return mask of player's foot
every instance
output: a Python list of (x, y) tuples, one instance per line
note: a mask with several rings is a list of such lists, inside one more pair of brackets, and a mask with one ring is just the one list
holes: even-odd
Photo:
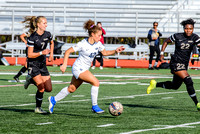
[(152, 67), (148, 68), (148, 70), (155, 70), (153, 69), (155, 68)]
[(100, 109), (98, 105), (94, 105), (96, 106), (92, 106), (92, 110), (94, 113), (98, 113), (99, 114), (104, 113), (104, 109), (103, 111), (101, 108)]
[(14, 76), (13, 78), (16, 82), (20, 82), (18, 77)]
[(53, 109), (56, 103), (55, 98), (56, 97), (51, 96), (48, 98), (49, 104), (49, 112), (52, 113), (53, 113)]
[(35, 109), (35, 113), (44, 114), (48, 113), (41, 108), (42, 107), (36, 107)]
[(27, 75), (26, 78), (26, 80), (24, 84), (24, 87), (26, 90), (31, 83), (31, 78), (33, 78), (29, 75)]
[(196, 107), (197, 105), (197, 110), (200, 111), (200, 103), (197, 103)]
[(157, 70), (158, 70), (160, 69), (156, 66), (152, 67)]
[(147, 94), (151, 94), (150, 93), (154, 88), (156, 88), (156, 86), (157, 82), (155, 80), (151, 80), (150, 83), (150, 84), (147, 89)]
[(102, 70), (103, 70), (103, 67), (101, 65), (99, 69)]
[(95, 69), (95, 66), (92, 66), (91, 69)]

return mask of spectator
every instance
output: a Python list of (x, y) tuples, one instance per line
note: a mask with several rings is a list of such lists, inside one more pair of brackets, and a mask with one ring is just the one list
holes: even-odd
[[(147, 38), (148, 38), (149, 42), (150, 53), (149, 62), (149, 66), (148, 68), (149, 70), (158, 69), (157, 65), (160, 57), (160, 51), (159, 44), (159, 40), (162, 35), (158, 29), (157, 30), (158, 24), (158, 22), (154, 22), (153, 24), (153, 28), (149, 30)], [(157, 54), (157, 55), (155, 63), (153, 67), (152, 66), (152, 62), (155, 51)]]
[[(103, 56), (101, 52), (99, 52), (97, 53), (99, 54), (94, 57), (92, 69), (95, 69), (96, 59), (99, 63), (100, 61), (100, 68), (102, 71), (103, 67)], [(100, 41), (104, 46), (104, 39), (103, 35), (107, 34), (106, 33), (106, 32), (102, 27), (102, 23), (101, 22), (97, 22), (97, 25), (101, 28), (102, 32), (102, 33)]]

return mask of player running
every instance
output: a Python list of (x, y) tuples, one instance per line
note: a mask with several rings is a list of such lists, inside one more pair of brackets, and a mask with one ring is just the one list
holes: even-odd
[(200, 43), (200, 39), (198, 35), (193, 33), (195, 21), (192, 19), (188, 19), (181, 22), (182, 27), (183, 25), (184, 32), (182, 33), (176, 33), (172, 35), (167, 39), (164, 42), (162, 46), (161, 53), (160, 52), (161, 56), (160, 59), (162, 60), (164, 57), (164, 51), (168, 44), (169, 43), (175, 42), (175, 50), (174, 55), (171, 56), (170, 66), (171, 72), (173, 75), (173, 81), (157, 82), (155, 80), (151, 80), (150, 82), (150, 86), (147, 89), (147, 94), (151, 94), (150, 93), (154, 88), (159, 87), (169, 89), (177, 90), (182, 84), (182, 82), (184, 82), (186, 86), (187, 90), (188, 93), (191, 98), (195, 104), (197, 108), (198, 111), (200, 111), (200, 103), (198, 103), (198, 102), (193, 84), (192, 78), (190, 76), (187, 71), (190, 58), (193, 47), (199, 44)]
[(98, 53), (99, 51), (105, 56), (106, 56), (121, 52), (125, 49), (123, 46), (117, 48), (116, 50), (106, 51), (104, 46), (100, 41), (102, 33), (102, 31), (100, 27), (96, 25), (95, 25), (94, 21), (90, 20), (89, 20), (84, 23), (84, 27), (83, 27), (87, 32), (88, 30), (89, 38), (86, 38), (79, 42), (75, 45), (67, 50), (66, 51), (64, 56), (64, 60), (63, 64), (60, 68), (63, 74), (64, 73), (66, 69), (70, 53), (76, 52), (79, 51), (79, 56), (74, 63), (72, 69), (73, 76), (71, 82), (69, 86), (64, 88), (55, 96), (51, 96), (47, 99), (49, 99), (49, 112), (53, 114), (53, 109), (57, 101), (59, 101), (63, 99), (68, 95), (71, 93), (75, 92), (80, 85), (84, 82), (90, 83), (92, 85), (91, 90), (92, 110), (93, 112), (98, 113), (102, 113), (105, 111), (98, 107), (97, 101), (99, 86), (99, 82), (97, 78), (89, 71), (89, 69), (94, 58)]
[[(45, 111), (41, 108), (43, 97), (44, 92), (51, 92), (52, 90), (52, 85), (50, 75), (46, 66), (46, 55), (50, 53), (49, 59), (47, 60), (51, 61), (53, 60), (53, 56), (54, 44), (52, 38), (52, 36), (50, 32), (46, 31), (47, 24), (47, 20), (44, 16), (40, 16), (36, 17), (33, 16), (32, 18), (34, 18), (33, 21), (30, 21), (30, 19), (25, 18), (25, 22), (26, 21), (30, 23), (30, 27), (28, 28), (35, 29), (36, 29), (36, 31), (32, 33), (28, 39), (27, 43), (28, 45), (28, 76), (34, 80), (36, 87), (37, 85), (36, 100), (36, 104), (35, 113), (48, 113)], [(47, 45), (50, 41), (50, 49), (51, 50), (47, 49)]]

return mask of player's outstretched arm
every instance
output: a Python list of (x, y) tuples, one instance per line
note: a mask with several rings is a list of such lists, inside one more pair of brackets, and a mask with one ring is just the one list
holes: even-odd
[(116, 53), (119, 53), (125, 50), (124, 46), (121, 46), (119, 47), (115, 50), (108, 50), (110, 51), (105, 50), (105, 49), (101, 52), (103, 56), (107, 56), (112, 55)]

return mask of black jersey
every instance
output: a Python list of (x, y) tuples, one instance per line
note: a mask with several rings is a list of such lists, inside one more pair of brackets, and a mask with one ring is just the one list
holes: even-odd
[(175, 50), (173, 58), (175, 59), (172, 59), (176, 62), (187, 64), (189, 62), (191, 54), (192, 51), (194, 46), (200, 43), (200, 39), (198, 35), (193, 33), (192, 35), (188, 37), (188, 36), (185, 35), (185, 33), (177, 33), (175, 34), (174, 34), (170, 36), (170, 40), (173, 42), (175, 42)]
[[(50, 32), (46, 31), (41, 35), (40, 35), (36, 32), (32, 33), (28, 39), (27, 43), (29, 47), (34, 47), (33, 52), (40, 52), (46, 49), (49, 42), (50, 41), (52, 40), (52, 36)], [(36, 58), (30, 58), (29, 57), (30, 61), (32, 60), (33, 61), (40, 59), (43, 60), (41, 59), (46, 59), (46, 55), (42, 55)]]

